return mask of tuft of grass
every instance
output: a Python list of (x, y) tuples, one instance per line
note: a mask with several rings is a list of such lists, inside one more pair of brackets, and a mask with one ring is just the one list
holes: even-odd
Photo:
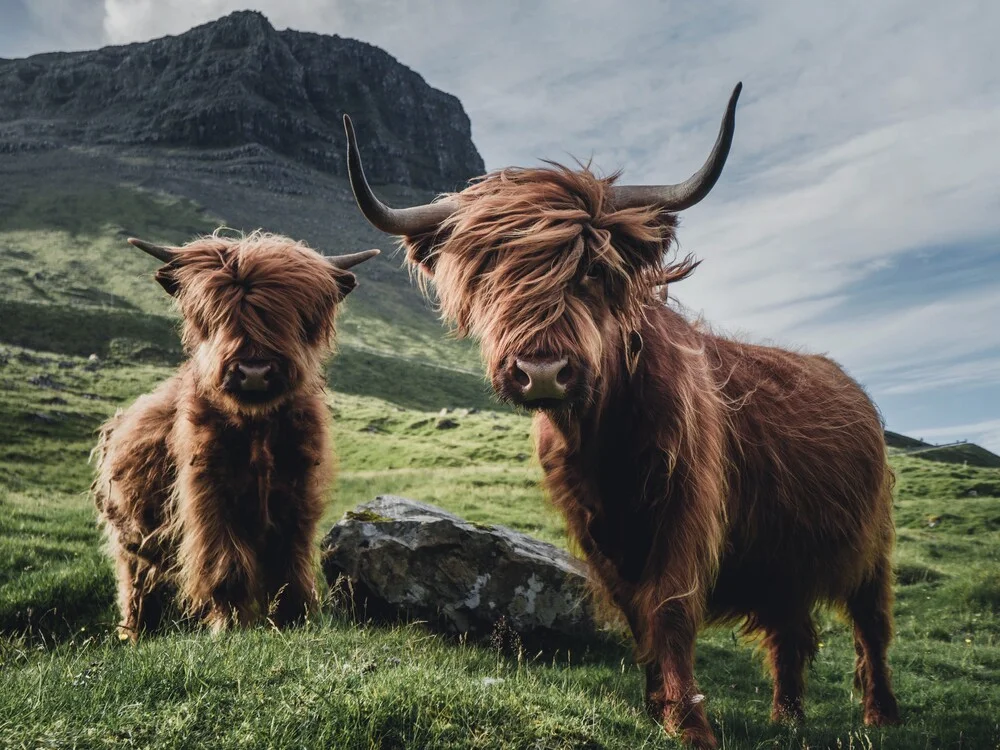
[(1000, 570), (981, 570), (966, 583), (965, 601), (970, 608), (987, 610), (995, 614), (1000, 614)]
[(910, 586), (925, 583), (934, 583), (946, 577), (943, 573), (932, 567), (917, 563), (898, 562), (895, 567), (896, 583), (901, 586)]
[(344, 515), (345, 519), (365, 523), (387, 523), (393, 520), (368, 509), (359, 509), (357, 510), (348, 510)]

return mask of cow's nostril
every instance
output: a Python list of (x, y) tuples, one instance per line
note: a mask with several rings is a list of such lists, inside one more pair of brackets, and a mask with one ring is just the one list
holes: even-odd
[(513, 377), (516, 383), (523, 388), (529, 387), (531, 383), (531, 380), (528, 374), (524, 372), (521, 368), (515, 365)]
[(568, 391), (568, 384), (575, 375), (566, 358), (555, 359), (540, 358), (520, 358), (515, 361), (511, 377), (520, 389), (520, 396), (526, 403), (535, 402), (543, 402), (566, 399)]
[(568, 385), (572, 378), (574, 373), (572, 366), (567, 364), (559, 370), (556, 379), (558, 385), (564, 386)]
[(273, 363), (265, 362), (248, 362), (238, 362), (237, 369), (240, 388), (247, 391), (263, 391), (268, 389), (270, 377), (273, 373), (274, 369)]

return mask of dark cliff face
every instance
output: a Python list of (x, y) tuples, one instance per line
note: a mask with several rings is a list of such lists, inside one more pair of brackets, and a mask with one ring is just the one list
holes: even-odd
[(359, 131), (369, 179), (437, 190), (452, 189), (484, 170), (483, 162), (471, 140), (469, 120), (457, 98), (430, 87), (420, 76), (377, 47), (336, 36), (275, 30), (263, 15), (253, 12), (238, 12), (175, 37), (88, 52), (47, 54), (19, 60), (0, 60), (0, 152), (51, 148), (67, 145), (131, 145), (205, 148), (229, 148), (255, 143), (313, 167), (339, 175), (346, 175), (342, 114), (351, 114)]

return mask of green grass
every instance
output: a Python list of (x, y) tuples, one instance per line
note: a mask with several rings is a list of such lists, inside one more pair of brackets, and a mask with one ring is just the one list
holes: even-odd
[[(332, 607), (302, 630), (283, 634), (261, 629), (214, 638), (204, 633), (178, 631), (128, 648), (115, 640), (111, 567), (103, 557), (86, 488), (91, 473), (86, 459), (100, 420), (169, 373), (163, 366), (107, 364), (89, 371), (86, 360), (5, 348), (0, 369), (0, 633), (0, 747), (233, 747), (631, 748), (672, 746), (641, 712), (641, 679), (624, 639), (582, 651), (512, 655), (426, 633), (420, 626), (357, 627), (340, 607)], [(852, 642), (847, 627), (831, 614), (820, 614), (822, 646), (811, 673), (805, 729), (774, 728), (768, 721), (770, 687), (755, 652), (722, 628), (705, 632), (699, 640), (698, 671), (710, 716), (726, 748), (874, 747), (878, 748), (997, 747), (1000, 737), (1000, 471), (897, 456), (897, 640), (891, 655), (906, 724), (886, 731), (864, 729), (851, 687)], [(565, 545), (562, 520), (546, 504), (538, 487), (539, 469), (530, 454), (530, 422), (518, 414), (455, 408), (446, 415), (459, 426), (437, 430), (438, 411), (415, 410), (383, 399), (333, 392), (330, 398), (340, 467), (323, 528), (357, 504), (380, 494), (398, 493), (440, 505), (473, 521), (505, 524)]]

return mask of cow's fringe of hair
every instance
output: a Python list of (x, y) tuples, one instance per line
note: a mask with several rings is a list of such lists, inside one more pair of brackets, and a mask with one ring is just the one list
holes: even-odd
[[(659, 303), (658, 288), (688, 277), (699, 263), (690, 256), (670, 262), (666, 255), (674, 240), (675, 216), (650, 207), (613, 208), (610, 189), (619, 175), (601, 178), (586, 168), (574, 171), (555, 163), (546, 168), (509, 168), (484, 176), (462, 192), (443, 196), (457, 203), (458, 209), (434, 232), (402, 239), (410, 265), (429, 272), (421, 277), (423, 293), (431, 295), (426, 280), (431, 274), (441, 313), (462, 336), (472, 334), (490, 341), (490, 329), (503, 329), (506, 341), (527, 341), (544, 335), (554, 320), (568, 313), (574, 301), (565, 294), (566, 283), (594, 264), (599, 267), (609, 296), (615, 303), (614, 315), (637, 329), (644, 306)], [(519, 279), (516, 290), (508, 286), (511, 278)], [(593, 351), (595, 361), (601, 352)]]
[[(239, 326), (252, 338), (264, 340), (270, 338), (286, 343), (300, 340), (304, 334), (298, 325), (300, 316), (305, 316), (311, 341), (332, 345), (335, 328), (329, 313), (340, 297), (335, 280), (346, 273), (332, 268), (303, 242), (259, 230), (246, 234), (236, 232), (224, 236), (220, 228), (211, 235), (201, 237), (180, 248), (178, 266), (170, 272), (180, 287), (176, 300), (191, 325), (185, 327), (185, 342), (197, 339), (198, 329), (229, 330)], [(283, 294), (268, 294), (269, 289), (254, 285), (254, 281), (281, 278)]]

